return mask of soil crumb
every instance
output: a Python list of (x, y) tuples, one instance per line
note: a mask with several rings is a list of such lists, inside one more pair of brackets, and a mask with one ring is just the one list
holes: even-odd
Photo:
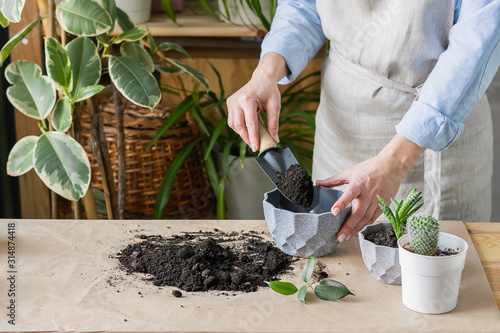
[(150, 274), (145, 278), (157, 286), (173, 286), (185, 291), (207, 291), (211, 290), (252, 292), (257, 290), (259, 286), (267, 286), (264, 281), (276, 280), (279, 276), (292, 269), (292, 265), (297, 259), (283, 253), (270, 242), (266, 240), (256, 232), (235, 232), (227, 233), (220, 231), (195, 232), (185, 233), (167, 238), (160, 235), (140, 236), (141, 242), (129, 245), (116, 255), (124, 270), (130, 273), (134, 272)]
[(310, 206), (313, 200), (314, 195), (314, 191), (312, 179), (300, 165), (294, 164), (287, 169), (284, 173), (277, 173), (279, 181), (276, 185), (281, 192), (291, 201), (298, 205), (302, 206), (306, 208)]
[(365, 236), (366, 239), (372, 242), (377, 245), (386, 246), (396, 248), (398, 247), (397, 243), (397, 239), (394, 230), (390, 228), (387, 229), (378, 231)]

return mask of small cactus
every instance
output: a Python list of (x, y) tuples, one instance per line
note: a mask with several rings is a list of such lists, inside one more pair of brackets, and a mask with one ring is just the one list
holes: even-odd
[(409, 222), (408, 229), (410, 240), (410, 247), (413, 252), (421, 255), (425, 255), (430, 256), (434, 255), (438, 247), (439, 227), (438, 221), (431, 216), (414, 216)]

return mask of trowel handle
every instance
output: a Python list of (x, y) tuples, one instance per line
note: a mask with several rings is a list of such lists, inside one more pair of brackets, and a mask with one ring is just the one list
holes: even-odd
[(259, 142), (260, 142), (259, 147), (259, 152), (263, 152), (269, 149), (277, 147), (278, 145), (269, 133), (266, 126), (263, 122), (260, 116), (258, 116), (258, 122)]

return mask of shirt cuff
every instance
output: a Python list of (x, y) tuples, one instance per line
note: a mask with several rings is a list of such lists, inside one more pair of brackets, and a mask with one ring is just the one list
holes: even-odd
[(451, 143), (455, 141), (462, 132), (465, 125), (461, 122), (456, 122), (445, 116), (437, 110), (425, 103), (418, 101), (414, 101), (409, 109), (406, 113), (401, 121), (396, 127), (396, 132), (422, 147), (428, 148), (433, 150), (439, 152), (447, 148)]

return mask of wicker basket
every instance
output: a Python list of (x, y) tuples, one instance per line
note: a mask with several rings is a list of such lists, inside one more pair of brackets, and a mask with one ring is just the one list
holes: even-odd
[[(182, 148), (196, 138), (197, 133), (196, 128), (185, 119), (176, 123), (148, 152), (146, 148), (165, 118), (169, 115), (169, 110), (161, 107), (156, 108), (153, 112), (136, 106), (131, 103), (126, 102), (126, 107), (124, 117), (127, 178), (126, 187), (125, 210), (127, 218), (147, 218), (153, 216), (157, 196), (166, 170)], [(178, 173), (171, 192), (169, 200), (164, 213), (164, 218), (179, 219), (211, 218), (214, 214), (214, 195), (208, 179), (200, 147), (195, 147)], [(114, 104), (108, 103), (103, 108), (104, 131), (107, 141), (116, 187), (118, 178), (117, 170), (118, 160), (116, 145), (116, 137)], [(88, 115), (83, 108), (82, 119), (81, 144), (87, 152), (91, 164), (92, 176), (91, 186), (96, 189), (103, 190), (102, 179), (97, 162), (90, 149), (90, 121)]]

